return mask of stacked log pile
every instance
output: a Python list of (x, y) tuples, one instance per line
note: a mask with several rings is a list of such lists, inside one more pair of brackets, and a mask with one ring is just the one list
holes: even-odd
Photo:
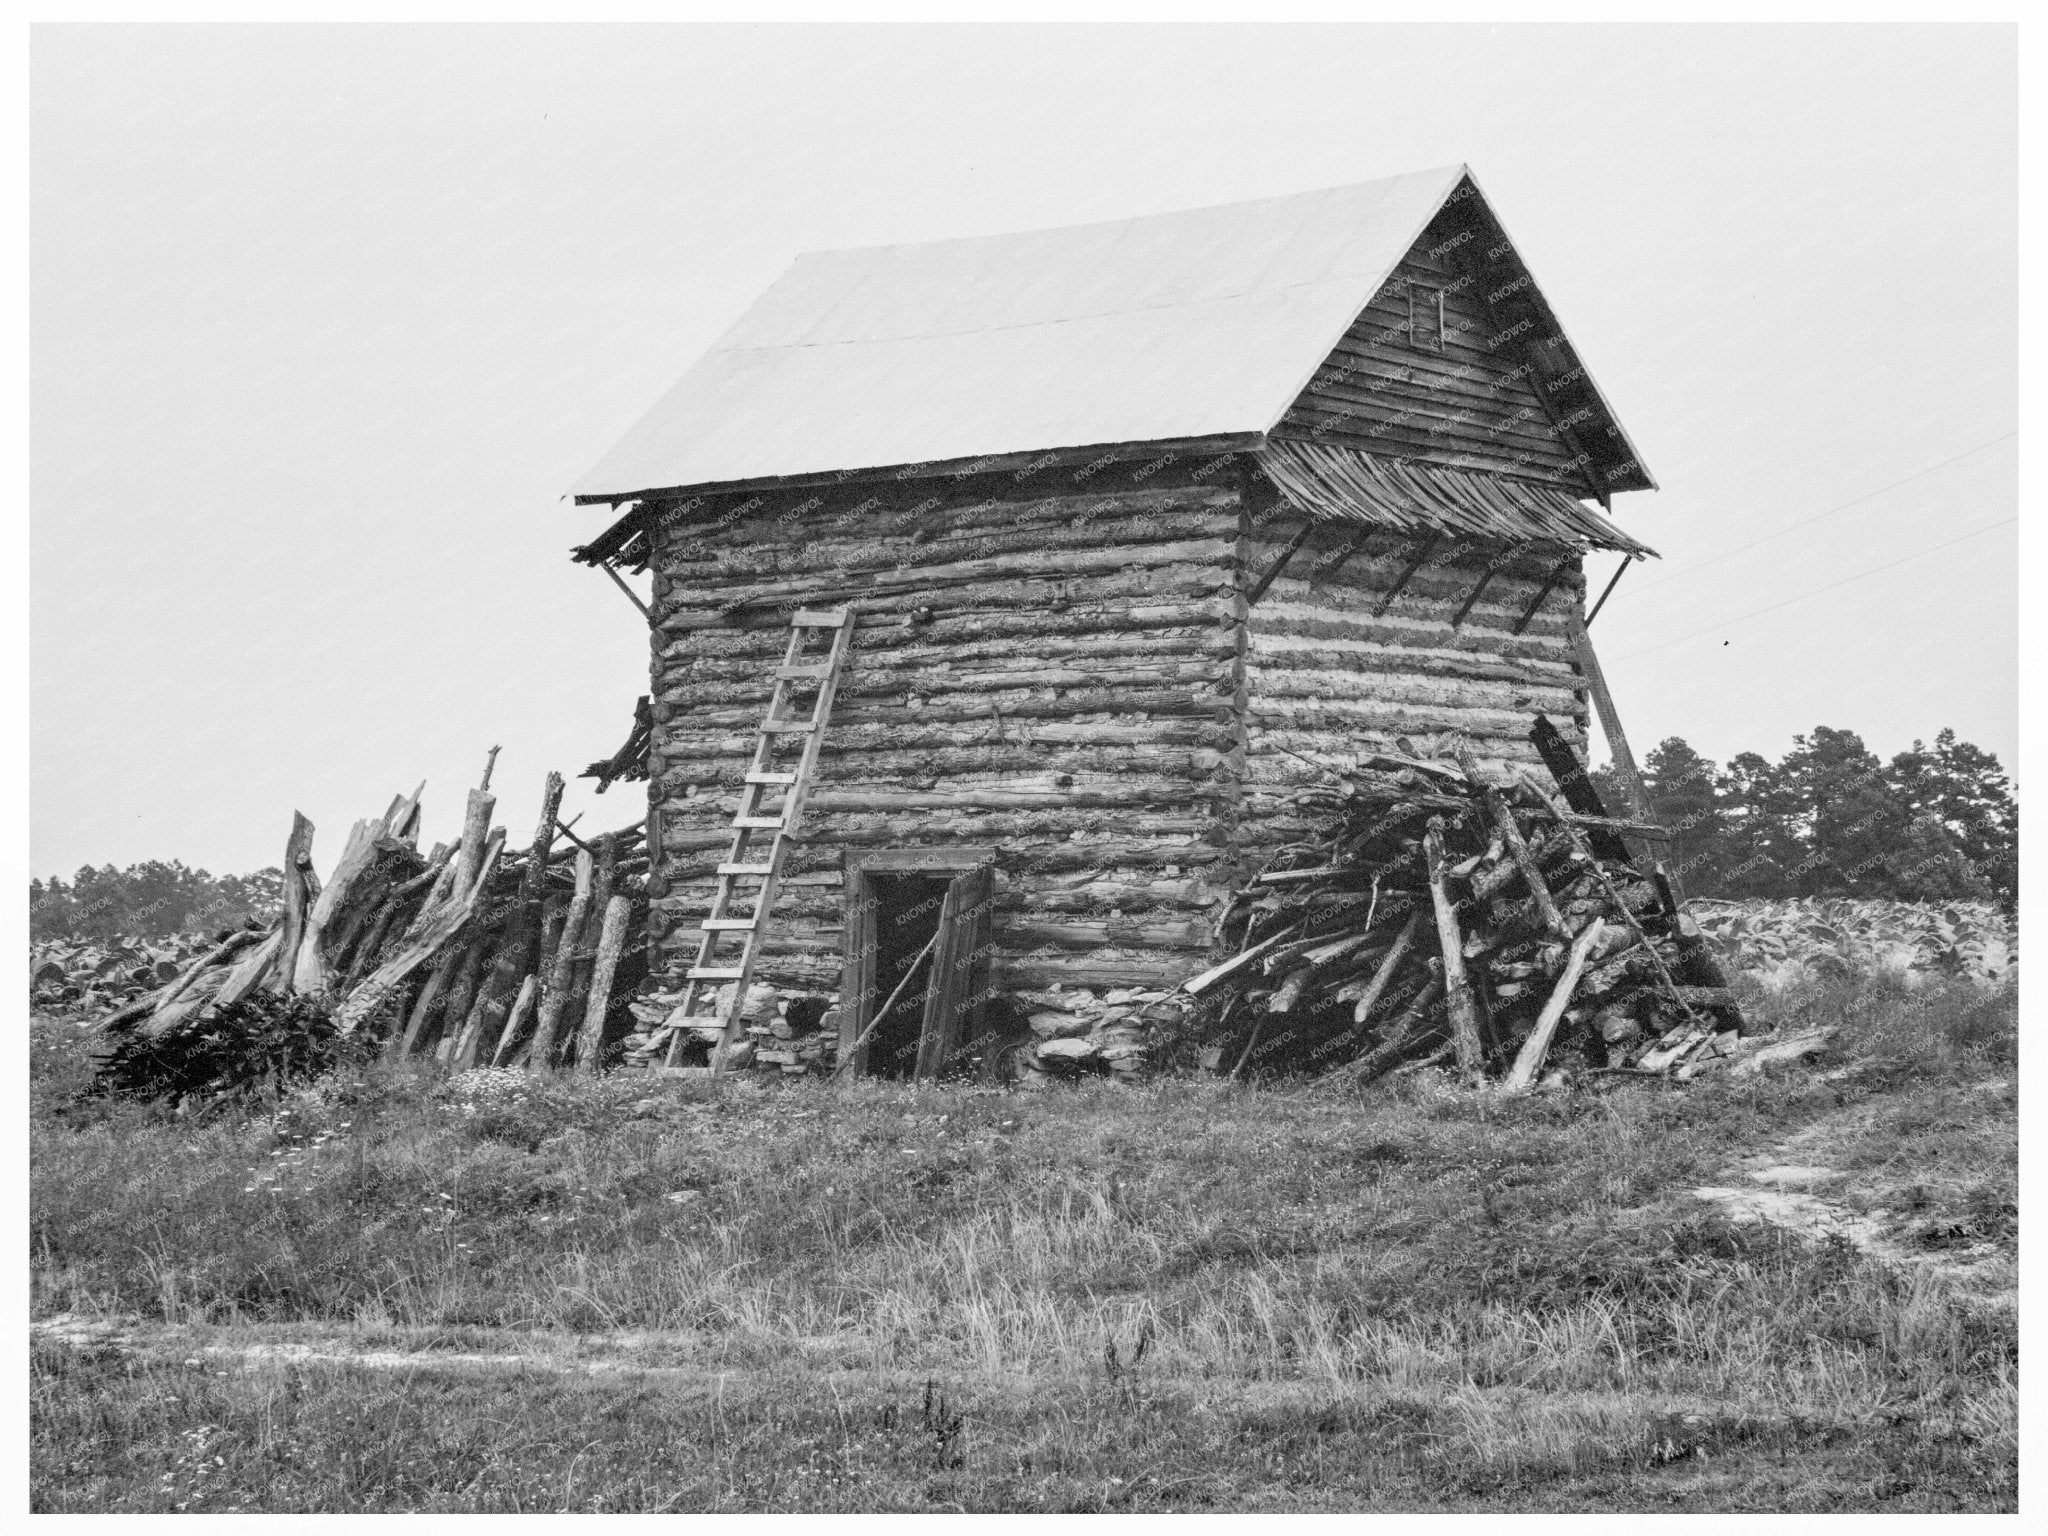
[(420, 791), (396, 797), (382, 816), (357, 822), (324, 885), (312, 870), (312, 823), (296, 815), (286, 849), (283, 912), (268, 928), (253, 924), (218, 935), (174, 974), (98, 1022), (108, 1031), (154, 1038), (187, 1021), (212, 1017), (259, 992), (321, 998), (341, 1034), (369, 1033), (390, 1057), (429, 1053), (459, 1070), (474, 1065), (574, 1066), (592, 1072), (619, 1033), (625, 999), (645, 974), (644, 954), (627, 940), (645, 918), (643, 833), (637, 825), (586, 844), (558, 819), (563, 779), (548, 774), (538, 830), (528, 847), (508, 854), (506, 829), (493, 826), (488, 766), (481, 786), (469, 793), (460, 837), (419, 851)]
[(1657, 831), (1610, 819), (1555, 729), (1540, 717), (1532, 736), (1573, 804), (1528, 771), (1487, 774), (1455, 738), (1439, 759), (1372, 753), (1303, 799), (1321, 834), (1279, 851), (1248, 885), (1221, 926), (1238, 953), (1184, 985), (1211, 1009), (1202, 1033), (1205, 1065), (1234, 1074), (1309, 1071), (1362, 1082), (1417, 1062), (1451, 1061), (1464, 1079), (1527, 1089), (1551, 1066), (1669, 1074), (1731, 1051), (1744, 1023), (1720, 969), (1659, 871), (1643, 874), (1622, 835)]

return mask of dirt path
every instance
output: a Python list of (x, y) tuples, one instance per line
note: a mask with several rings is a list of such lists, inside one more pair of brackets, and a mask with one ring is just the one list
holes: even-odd
[[(256, 1370), (271, 1366), (331, 1365), (390, 1371), (519, 1372), (596, 1376), (621, 1375), (712, 1378), (721, 1372), (692, 1358), (700, 1355), (702, 1343), (695, 1335), (639, 1333), (580, 1335), (467, 1329), (452, 1337), (447, 1330), (382, 1327), (352, 1330), (310, 1324), (195, 1326), (151, 1322), (131, 1314), (107, 1318), (64, 1313), (31, 1322), (31, 1336), (91, 1351), (187, 1365)], [(844, 1345), (844, 1340), (798, 1340), (800, 1351), (816, 1354)]]
[[(2017, 1271), (2012, 1255), (1993, 1242), (1945, 1252), (1926, 1252), (1903, 1243), (1894, 1235), (1900, 1215), (1879, 1206), (1859, 1211), (1820, 1191), (1842, 1192), (1860, 1177), (1820, 1162), (1830, 1147), (1869, 1127), (1875, 1106), (1861, 1104), (1806, 1126), (1771, 1149), (1742, 1158), (1735, 1169), (1745, 1183), (1695, 1188), (1692, 1194), (1719, 1207), (1734, 1220), (1767, 1223), (1812, 1239), (1839, 1237), (1873, 1259), (1900, 1269), (1924, 1274), (1987, 1304), (2010, 1307), (2017, 1304)], [(1985, 1084), (1987, 1090), (2003, 1089), (2004, 1082)]]

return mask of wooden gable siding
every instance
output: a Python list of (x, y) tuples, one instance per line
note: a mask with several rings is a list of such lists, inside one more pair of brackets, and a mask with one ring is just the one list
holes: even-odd
[[(1584, 601), (1584, 576), (1577, 562), (1549, 592), (1521, 635), (1513, 632), (1552, 572), (1556, 557), (1443, 545), (1378, 616), (1373, 611), (1414, 556), (1417, 544), (1400, 534), (1373, 534), (1334, 574), (1312, 581), (1317, 566), (1350, 545), (1353, 529), (1320, 525), (1248, 613), (1244, 676), (1248, 779), (1240, 811), (1240, 855), (1253, 868), (1278, 846), (1313, 830), (1293, 799), (1310, 784), (1331, 782), (1312, 762), (1348, 763), (1361, 750), (1397, 751), (1396, 736), (1417, 741), (1454, 730), (1465, 734), (1482, 764), (1542, 767), (1527, 735), (1533, 714), (1545, 713), (1584, 751), (1589, 710), (1566, 621), (1571, 605)], [(1258, 526), (1247, 539), (1249, 568), (1263, 571), (1290, 542), (1299, 525), (1280, 520)], [(1459, 627), (1451, 623), (1484, 573), (1488, 559), (1502, 561)]]
[(1236, 797), (1239, 489), (1227, 460), (1108, 470), (1062, 492), (1016, 487), (1010, 475), (889, 489), (863, 485), (761, 496), (743, 517), (666, 530), (655, 567), (654, 737), (649, 795), (663, 850), (655, 917), (668, 970), (678, 974), (695, 947), (754, 735), (786, 637), (779, 606), (854, 601), (861, 611), (803, 826), (763, 949), (762, 980), (814, 993), (838, 988), (844, 930), (840, 863), (849, 850), (983, 844), (998, 848), (993, 986), (1102, 985), (1175, 980), (1200, 966), (1229, 854), (1216, 835)]
[[(1427, 233), (1347, 332), (1272, 434), (1518, 477), (1556, 486), (1576, 496), (1588, 494), (1587, 479), (1574, 450), (1562, 440), (1535, 389), (1513, 338), (1500, 339), (1500, 323), (1489, 317), (1471, 279), (1459, 277), (1424, 253), (1435, 236)], [(1443, 293), (1443, 351), (1417, 349), (1409, 341), (1409, 289)]]

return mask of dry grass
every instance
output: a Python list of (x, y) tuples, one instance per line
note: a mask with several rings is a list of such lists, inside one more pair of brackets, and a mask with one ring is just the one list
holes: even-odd
[[(40, 1025), (31, 1238), (36, 1313), (136, 1314), (185, 1342), (128, 1353), (44, 1343), (35, 1354), (35, 1499), (40, 1509), (974, 1508), (2011, 1508), (2015, 1495), (2016, 1322), (1935, 1279), (1720, 1217), (1689, 1191), (1805, 1128), (1870, 1123), (1833, 1151), (1876, 1150), (1897, 1126), (1940, 1124), (1927, 1200), (1993, 1207), (2013, 1176), (2012, 1095), (1980, 1085), (2011, 1074), (2014, 999), (1866, 984), (1793, 994), (1792, 1012), (1846, 1022), (1831, 1077), (1810, 1072), (1501, 1099), (1415, 1078), (1352, 1100), (1188, 1081), (1020, 1094), (868, 1084), (731, 1091), (716, 1102), (630, 1080), (531, 1082), (374, 1071), (248, 1114), (192, 1124), (133, 1107), (65, 1106), (78, 1067), (62, 1026)], [(508, 1329), (537, 1357), (525, 1373), (265, 1363), (245, 1370), (203, 1350), (297, 1326), (378, 1344), (503, 1350)], [(625, 1330), (641, 1372), (592, 1376), (552, 1365)]]

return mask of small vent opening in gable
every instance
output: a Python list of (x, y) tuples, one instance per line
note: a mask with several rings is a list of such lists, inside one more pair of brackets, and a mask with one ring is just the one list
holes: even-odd
[(1444, 297), (1441, 289), (1411, 283), (1407, 289), (1408, 311), (1408, 332), (1410, 345), (1420, 350), (1436, 353), (1443, 353), (1445, 320)]

